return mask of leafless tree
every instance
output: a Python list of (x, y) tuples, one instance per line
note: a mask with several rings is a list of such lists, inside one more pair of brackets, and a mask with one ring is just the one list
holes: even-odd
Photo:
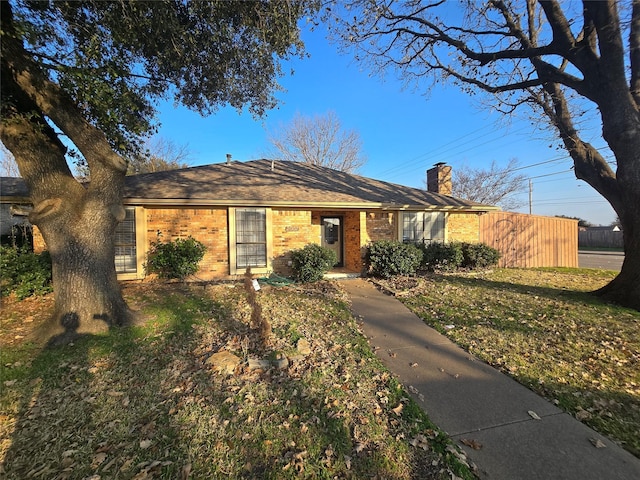
[[(620, 219), (624, 232), (625, 258), (620, 275), (596, 293), (608, 299), (640, 310), (640, 115), (640, 0), (619, 1), (615, 0), (568, 2), (553, 0), (500, 0), (449, 2), (438, 0), (350, 0), (326, 10), (335, 23), (334, 33), (345, 47), (355, 49), (357, 58), (379, 73), (391, 68), (413, 86), (428, 88), (438, 81), (454, 83), (470, 94), (481, 93), (499, 111), (508, 115), (527, 107), (546, 122), (557, 135), (572, 159), (576, 177), (588, 183), (610, 203)], [(602, 139), (616, 158), (611, 164), (592, 142), (585, 140), (585, 123), (602, 126)]]
[(515, 195), (522, 192), (525, 188), (526, 175), (517, 173), (518, 163), (517, 159), (511, 159), (506, 166), (501, 167), (493, 160), (489, 168), (475, 168), (464, 165), (453, 169), (452, 180), (452, 196), (480, 203), (499, 206), (504, 210), (514, 210), (524, 205), (525, 201)]
[(142, 154), (135, 157), (129, 161), (127, 173), (129, 175), (155, 172), (189, 167), (188, 163), (192, 155), (187, 145), (179, 145), (171, 140), (161, 137), (152, 137), (146, 141)]
[(355, 173), (366, 163), (366, 158), (362, 152), (362, 142), (358, 133), (353, 130), (344, 130), (335, 112), (329, 110), (326, 114), (309, 117), (296, 114), (292, 121), (270, 134), (268, 139), (274, 150), (274, 155), (284, 160), (302, 162), (351, 173)]

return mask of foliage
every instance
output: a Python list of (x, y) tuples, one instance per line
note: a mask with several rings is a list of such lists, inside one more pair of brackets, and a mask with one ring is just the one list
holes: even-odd
[(470, 269), (482, 269), (491, 266), (496, 265), (500, 257), (499, 251), (485, 244), (477, 244), (465, 242), (455, 242), (447, 243), (431, 242), (433, 243), (421, 245), (423, 253), (422, 265), (425, 270), (430, 271), (443, 271), (450, 272), (455, 271), (461, 268)]
[(297, 114), (289, 124), (280, 126), (279, 130), (270, 134), (269, 141), (274, 148), (273, 155), (284, 160), (301, 162), (313, 165), (322, 166), (350, 173), (354, 173), (365, 164), (366, 159), (362, 151), (362, 142), (358, 133), (353, 130), (344, 130), (335, 112), (329, 111), (324, 115), (317, 115), (313, 117), (308, 117)]
[[(617, 273), (603, 270), (546, 268), (542, 269), (497, 269), (481, 273), (431, 276), (417, 279), (419, 284), (397, 297), (426, 322), (478, 357), (506, 373), (596, 430), (610, 437), (634, 454), (640, 457), (640, 383), (638, 375), (638, 362), (640, 358), (640, 312), (603, 302), (589, 293), (610, 281)], [(392, 278), (383, 286), (395, 292)]]
[(433, 243), (421, 245), (423, 253), (422, 267), (429, 271), (456, 271), (462, 264), (464, 259), (462, 245), (456, 242), (450, 243), (431, 242)]
[(322, 279), (324, 275), (335, 265), (338, 259), (336, 252), (328, 248), (315, 244), (308, 244), (302, 248), (291, 252), (292, 267), (296, 280), (304, 283), (315, 282)]
[(278, 89), (275, 79), (282, 74), (278, 60), (301, 53), (303, 46), (296, 23), (297, 19), (313, 11), (314, 5), (303, 2), (290, 1), (285, 9), (269, 2), (105, 2), (93, 0), (84, 2), (12, 3), (16, 23), (22, 27), (27, 48), (57, 82), (84, 110), (85, 116), (106, 134), (114, 149), (124, 154), (139, 152), (138, 135), (153, 131), (154, 100), (170, 92), (176, 102), (202, 113), (211, 113), (220, 104), (229, 104), (238, 109), (249, 104), (249, 110), (258, 115), (277, 104), (272, 92)]
[(14, 292), (20, 300), (33, 295), (42, 295), (52, 291), (51, 279), (52, 275), (51, 257), (47, 251), (40, 254), (35, 254), (25, 247), (15, 248), (11, 246), (0, 246), (0, 273), (1, 291), (3, 296)]
[(461, 246), (463, 257), (461, 266), (464, 268), (473, 269), (481, 269), (497, 265), (501, 255), (498, 250), (485, 244), (479, 243), (472, 243), (462, 242)]
[(593, 227), (594, 225), (588, 221), (579, 217), (568, 216), (564, 215), (556, 215), (557, 218), (563, 218), (577, 220), (578, 222), (578, 226), (581, 227)]
[[(455, 457), (456, 450), (448, 436), (436, 428), (374, 354), (333, 284), (300, 285), (295, 289), (263, 289), (259, 293), (273, 327), (274, 350), (300, 356), (286, 368), (249, 368), (247, 361), (230, 376), (216, 372), (206, 360), (223, 349), (243, 359), (268, 359), (271, 352), (254, 349), (256, 332), (250, 332), (250, 311), (241, 285), (210, 285), (206, 288), (141, 283), (123, 285), (124, 296), (150, 321), (132, 328), (112, 330), (108, 335), (80, 338), (73, 347), (40, 350), (25, 344), (4, 348), (0, 372), (0, 413), (7, 428), (0, 429), (0, 457), (4, 480), (28, 479), (30, 471), (43, 472), (42, 478), (117, 478), (210, 479), (387, 478), (397, 480), (475, 478)], [(301, 356), (296, 347), (301, 339), (307, 341), (308, 353)]]
[(206, 251), (206, 247), (200, 242), (190, 236), (186, 238), (178, 238), (172, 241), (164, 242), (153, 242), (151, 246), (145, 266), (147, 273), (156, 273), (160, 278), (169, 279), (178, 279), (183, 280), (187, 277), (196, 273), (199, 269), (199, 263), (202, 259)]
[[(320, 3), (297, 0), (284, 2), (246, 1), (124, 1), (40, 2), (11, 0), (0, 2), (1, 68), (0, 95), (0, 140), (13, 155), (35, 206), (30, 218), (50, 244), (54, 261), (54, 282), (56, 307), (49, 326), (60, 329), (65, 315), (77, 313), (79, 327), (127, 323), (132, 315), (120, 294), (112, 254), (115, 228), (121, 215), (127, 159), (140, 154), (145, 139), (157, 131), (156, 106), (167, 99), (206, 116), (227, 105), (259, 117), (278, 103), (279, 79), (283, 74), (281, 62), (304, 54), (298, 21), (315, 15)], [(86, 184), (73, 177), (67, 153), (72, 149), (80, 153), (88, 165), (91, 182)], [(75, 294), (82, 284), (93, 285), (92, 293), (83, 297)]]
[(398, 241), (380, 240), (370, 243), (367, 248), (366, 259), (369, 271), (372, 275), (384, 278), (388, 278), (397, 275), (413, 275), (420, 265), (423, 257), (421, 250), (413, 244), (406, 244)]
[(525, 204), (520, 198), (513, 196), (524, 191), (527, 176), (518, 173), (519, 165), (517, 159), (511, 159), (506, 166), (500, 167), (493, 160), (489, 168), (460, 166), (453, 169), (452, 190), (452, 196), (487, 205), (496, 205), (505, 210), (514, 210)]

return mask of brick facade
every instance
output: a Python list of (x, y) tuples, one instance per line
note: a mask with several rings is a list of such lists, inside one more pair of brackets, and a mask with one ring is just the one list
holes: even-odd
[(272, 263), (273, 271), (281, 275), (291, 275), (291, 270), (289, 263), (291, 260), (290, 251), (299, 249), (310, 243), (315, 243), (320, 244), (321, 238), (321, 225), (320, 218), (315, 218), (310, 210), (294, 210), (272, 209), (272, 248), (273, 254)]
[(459, 242), (480, 243), (480, 234), (479, 230), (480, 226), (480, 216), (476, 213), (449, 213), (446, 223), (446, 229), (445, 242)]
[(160, 241), (168, 241), (191, 236), (205, 245), (207, 249), (196, 277), (206, 280), (229, 276), (228, 229), (227, 208), (146, 208), (147, 240), (147, 252), (152, 242)]
[[(321, 244), (322, 217), (338, 216), (342, 218), (344, 266), (348, 271), (363, 272), (365, 248), (370, 242), (380, 240), (397, 240), (399, 212), (361, 211), (315, 211), (300, 209), (281, 209), (273, 208), (271, 219), (271, 269), (278, 274), (287, 276), (292, 274), (289, 263), (291, 259), (290, 252), (311, 243)], [(145, 208), (146, 242), (143, 254), (149, 251), (151, 243), (159, 240), (166, 241), (192, 236), (208, 247), (196, 277), (203, 280), (228, 278), (230, 270), (229, 259), (229, 248), (228, 207), (214, 208)], [(446, 225), (446, 241), (479, 242), (479, 216), (475, 213), (448, 213)], [(34, 226), (34, 248), (37, 253), (47, 248), (38, 229)]]

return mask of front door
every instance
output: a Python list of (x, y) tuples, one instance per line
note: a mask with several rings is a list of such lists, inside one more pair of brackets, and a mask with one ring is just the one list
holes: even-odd
[(322, 217), (322, 246), (323, 246), (332, 250), (336, 253), (338, 260), (335, 266), (342, 267), (343, 265), (343, 241), (341, 224), (342, 226), (342, 217)]

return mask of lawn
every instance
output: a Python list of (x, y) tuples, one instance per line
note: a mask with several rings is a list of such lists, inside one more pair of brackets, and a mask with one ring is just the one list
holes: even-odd
[(548, 399), (586, 424), (615, 441), (640, 458), (640, 312), (604, 303), (587, 293), (607, 283), (617, 272), (580, 269), (497, 269), (479, 274), (451, 274), (412, 278), (399, 278), (377, 282), (385, 289), (395, 295), (427, 323), (440, 331), (467, 350)]
[[(0, 318), (0, 477), (9, 479), (100, 479), (333, 478), (428, 479), (474, 478), (464, 464), (465, 458), (427, 418), (373, 354), (349, 312), (341, 291), (332, 283), (323, 282), (307, 287), (263, 288), (256, 297), (271, 331), (266, 343), (253, 326), (252, 310), (242, 283), (186, 287), (179, 284), (128, 284), (123, 290), (129, 304), (139, 312), (140, 324), (76, 341), (73, 345), (46, 350), (29, 341), (30, 334), (52, 307), (51, 296), (4, 302)], [(212, 360), (222, 351), (235, 354), (241, 363), (222, 372)]]

